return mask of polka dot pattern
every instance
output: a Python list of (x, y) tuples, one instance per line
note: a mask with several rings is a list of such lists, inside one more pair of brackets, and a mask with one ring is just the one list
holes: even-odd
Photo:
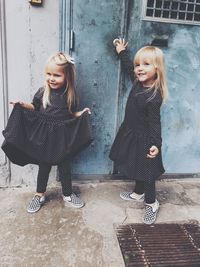
[[(111, 149), (110, 154), (110, 158), (114, 161), (118, 171), (135, 180), (151, 182), (153, 180), (157, 179), (164, 171), (161, 153), (161, 146), (162, 142), (161, 135), (160, 108), (162, 100), (159, 90), (151, 100), (152, 92), (143, 87), (140, 83), (135, 81), (127, 101), (124, 120), (118, 132)], [(153, 144), (159, 148), (159, 154), (153, 159), (147, 158), (148, 151)]]
[(30, 163), (34, 164), (47, 163), (51, 165), (55, 165), (67, 158), (70, 158), (74, 156), (90, 144), (92, 140), (89, 121), (89, 116), (86, 112), (81, 116), (77, 118), (69, 119), (63, 116), (59, 116), (26, 109), (17, 104), (16, 104), (8, 121), (7, 127), (3, 132), (5, 139), (2, 148), (10, 160), (14, 163), (23, 166)]

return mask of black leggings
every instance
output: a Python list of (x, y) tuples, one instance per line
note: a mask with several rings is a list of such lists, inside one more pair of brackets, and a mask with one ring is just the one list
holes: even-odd
[[(69, 160), (65, 160), (57, 165), (58, 167), (59, 174), (59, 178), (61, 182), (62, 188), (62, 192), (64, 196), (70, 196), (72, 192), (71, 170), (71, 165)], [(52, 166), (48, 164), (39, 164), (39, 169), (37, 179), (37, 192), (40, 193), (44, 193), (46, 190), (47, 185), (49, 177), (49, 174)]]
[(155, 188), (155, 180), (151, 181), (136, 181), (135, 188), (134, 192), (138, 194), (143, 194), (144, 192), (145, 196), (145, 202), (149, 204), (151, 204), (155, 202), (155, 195), (156, 197)]

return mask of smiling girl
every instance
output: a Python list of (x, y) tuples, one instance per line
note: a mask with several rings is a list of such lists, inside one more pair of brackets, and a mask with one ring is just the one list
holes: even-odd
[(161, 132), (160, 109), (161, 105), (167, 96), (167, 89), (164, 62), (164, 57), (162, 52), (159, 48), (151, 46), (147, 46), (140, 49), (136, 54), (133, 63), (129, 59), (126, 50), (128, 43), (123, 39), (115, 39), (114, 44), (117, 52), (122, 63), (122, 66), (130, 76), (133, 82), (133, 86), (127, 101), (124, 120), (120, 127), (111, 149), (110, 153), (110, 157), (115, 163), (116, 168), (120, 172), (136, 181), (134, 190), (130, 192), (121, 192), (120, 197), (125, 200), (136, 201), (141, 202), (145, 201), (145, 210), (143, 222), (147, 224), (151, 224), (155, 222), (158, 209), (160, 204), (156, 198), (155, 185), (155, 180), (159, 178), (164, 172), (162, 160), (161, 149), (162, 143)]
[(88, 122), (87, 115), (91, 113), (89, 108), (85, 108), (81, 111), (77, 111), (77, 97), (74, 84), (75, 78), (74, 61), (70, 56), (62, 52), (58, 52), (51, 56), (48, 60), (45, 67), (45, 79), (44, 86), (39, 89), (34, 96), (32, 103), (25, 103), (21, 101), (12, 101), (14, 108), (10, 117), (6, 128), (3, 132), (5, 139), (2, 147), (7, 156), (14, 163), (23, 166), (30, 163), (39, 165), (36, 192), (29, 204), (27, 210), (30, 214), (38, 211), (45, 202), (45, 194), (50, 172), (52, 165), (57, 165), (62, 188), (63, 200), (72, 207), (79, 208), (83, 207), (84, 203), (72, 190), (71, 169), (70, 164), (72, 157), (78, 153), (90, 143), (91, 139)]

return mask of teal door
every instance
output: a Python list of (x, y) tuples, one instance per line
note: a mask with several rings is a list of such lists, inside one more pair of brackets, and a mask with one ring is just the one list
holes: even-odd
[[(112, 44), (113, 39), (119, 36), (124, 36), (129, 42), (130, 55), (133, 57), (136, 51), (142, 46), (154, 43), (156, 39), (160, 40), (166, 59), (168, 82), (170, 95), (167, 103), (162, 107), (163, 141), (163, 156), (166, 173), (189, 173), (196, 174), (200, 173), (200, 146), (199, 107), (200, 92), (199, 88), (200, 78), (199, 69), (200, 65), (199, 48), (200, 26), (185, 25), (143, 20), (142, 14), (146, 3), (155, 7), (160, 0), (143, 1), (131, 0), (61, 0), (60, 33), (60, 48), (71, 54), (75, 58), (77, 73), (77, 89), (80, 97), (81, 107), (90, 107), (92, 112), (91, 122), (94, 141), (91, 146), (74, 159), (75, 174), (111, 174), (114, 166), (108, 157), (109, 151), (117, 130), (123, 118), (126, 100), (131, 87), (129, 79), (121, 73), (119, 62)], [(163, 43), (161, 38), (166, 38)]]
[(90, 147), (80, 154), (74, 161), (74, 165), (75, 173), (82, 174), (111, 174), (113, 170), (112, 162), (108, 158), (111, 145), (115, 136), (118, 118), (118, 107), (120, 86), (119, 77), (119, 64), (111, 41), (122, 33), (124, 25), (124, 10), (125, 1), (117, 0), (105, 0), (101, 1), (97, 0), (72, 0), (70, 1), (62, 1), (61, 10), (61, 48), (72, 55), (75, 59), (77, 76), (77, 90), (80, 98), (81, 108), (86, 107), (90, 107), (92, 112), (91, 119), (92, 129), (94, 140)]

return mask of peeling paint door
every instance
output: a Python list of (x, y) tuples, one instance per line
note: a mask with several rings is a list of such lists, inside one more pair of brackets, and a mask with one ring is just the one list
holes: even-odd
[(81, 108), (86, 107), (90, 107), (92, 112), (91, 119), (92, 129), (94, 140), (90, 147), (83, 152), (74, 161), (74, 165), (75, 173), (82, 174), (108, 174), (112, 173), (113, 168), (108, 156), (112, 142), (116, 133), (118, 105), (119, 85), (118, 71), (119, 69), (119, 62), (117, 59), (112, 42), (113, 39), (120, 35), (123, 29), (124, 1), (118, 0), (101, 0), (75, 0), (66, 2), (62, 9), (66, 9), (67, 27), (65, 39), (66, 43), (62, 43), (64, 50), (71, 53), (75, 59), (77, 74), (77, 90), (80, 98)]
[(166, 60), (167, 74), (170, 95), (167, 104), (162, 107), (163, 143), (163, 156), (166, 172), (178, 174), (183, 173), (200, 174), (200, 153), (199, 100), (200, 92), (199, 88), (200, 78), (199, 69), (200, 65), (199, 50), (200, 26), (185, 25), (146, 21), (142, 20), (142, 11), (145, 1), (129, 0), (62, 0), (61, 11), (61, 37), (60, 44), (62, 49), (72, 54), (76, 61), (77, 73), (77, 85), (82, 107), (87, 106), (91, 108), (92, 112), (91, 118), (94, 141), (90, 147), (75, 159), (75, 173), (84, 174), (109, 174), (113, 172), (113, 166), (108, 157), (109, 151), (117, 130), (123, 118), (126, 100), (131, 87), (130, 81), (121, 73), (119, 61), (113, 47), (112, 40), (118, 36), (124, 36), (129, 42), (129, 50), (132, 57), (141, 46), (151, 44), (155, 36), (168, 36), (168, 45), (161, 47), (165, 55)]

